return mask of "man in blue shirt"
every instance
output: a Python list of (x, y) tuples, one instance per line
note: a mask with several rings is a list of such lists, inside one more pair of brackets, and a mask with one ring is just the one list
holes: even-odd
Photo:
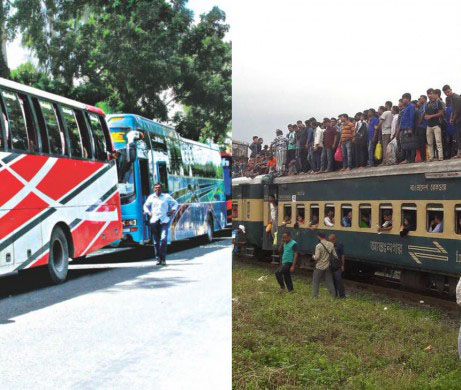
[(379, 120), (376, 116), (376, 111), (372, 108), (368, 110), (368, 121), (367, 125), (368, 133), (368, 162), (367, 167), (374, 167), (374, 157), (375, 145), (377, 141), (377, 137), (375, 135), (376, 128), (379, 124)]
[(178, 207), (178, 202), (168, 194), (162, 194), (162, 185), (158, 183), (154, 187), (154, 193), (149, 196), (146, 201), (143, 208), (145, 213), (149, 214), (152, 238), (154, 243), (155, 255), (157, 259), (157, 265), (166, 265), (166, 252), (168, 232), (170, 218), (176, 211)]
[(418, 139), (418, 148), (420, 152), (421, 158), (422, 161), (426, 161), (426, 155), (427, 133), (427, 129), (428, 123), (426, 119), (424, 119), (425, 113), (426, 113), (427, 97), (426, 95), (421, 95), (418, 100), (417, 109), (415, 110), (416, 124), (416, 129), (415, 134)]
[(416, 137), (414, 136), (415, 114), (415, 106), (411, 102), (411, 93), (406, 93), (402, 95), (402, 100), (403, 108), (401, 117), (400, 122), (400, 127), (398, 131), (396, 136), (400, 141), (403, 152), (404, 160), (399, 164), (412, 163), (415, 161), (416, 149), (418, 145)]

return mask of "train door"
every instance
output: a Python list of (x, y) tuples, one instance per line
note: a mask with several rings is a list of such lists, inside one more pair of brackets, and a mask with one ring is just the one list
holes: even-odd
[(274, 242), (274, 236), (275, 230), (273, 229), (269, 232), (265, 231), (271, 219), (271, 210), (269, 202), (269, 195), (275, 196), (276, 199), (278, 199), (278, 190), (277, 186), (271, 185), (265, 185), (264, 188), (263, 219), (264, 229), (263, 238), (263, 250), (272, 250)]

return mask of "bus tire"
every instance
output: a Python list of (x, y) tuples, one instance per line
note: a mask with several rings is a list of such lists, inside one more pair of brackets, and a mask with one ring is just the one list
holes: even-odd
[(210, 216), (208, 216), (207, 221), (207, 228), (206, 239), (208, 243), (211, 243), (213, 240), (214, 235), (213, 218)]
[(52, 283), (57, 284), (63, 283), (66, 279), (68, 271), (69, 255), (69, 248), (67, 240), (65, 234), (61, 228), (58, 226), (53, 229), (50, 240), (49, 258), (48, 265), (48, 272)]

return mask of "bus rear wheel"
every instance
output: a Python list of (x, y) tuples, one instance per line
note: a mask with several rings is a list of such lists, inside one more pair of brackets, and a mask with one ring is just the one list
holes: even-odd
[(59, 226), (54, 228), (51, 235), (50, 244), (48, 267), (48, 271), (50, 279), (54, 284), (58, 284), (63, 283), (66, 279), (68, 271), (69, 253), (69, 249), (67, 239), (62, 229)]

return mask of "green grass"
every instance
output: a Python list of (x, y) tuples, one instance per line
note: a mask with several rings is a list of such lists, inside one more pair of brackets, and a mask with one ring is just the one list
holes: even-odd
[[(383, 296), (349, 291), (347, 300), (332, 300), (323, 286), (317, 301), (312, 298), (310, 278), (299, 276), (294, 277), (295, 294), (278, 295), (279, 288), (272, 271), (258, 266), (236, 262), (233, 268), (233, 389), (240, 390), (275, 389), (279, 390), (318, 389), (369, 389), (390, 390), (461, 389), (461, 363), (458, 359), (457, 350), (458, 323), (449, 318), (442, 312), (432, 308), (417, 307), (393, 301)], [(266, 281), (257, 281), (262, 275), (267, 275)]]

